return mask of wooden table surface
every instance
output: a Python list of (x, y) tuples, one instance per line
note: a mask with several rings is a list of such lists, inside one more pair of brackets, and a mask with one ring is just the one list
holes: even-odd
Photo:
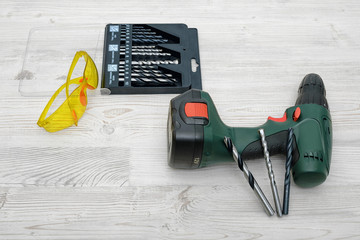
[[(296, 1), (276, 0), (244, 1), (221, 1), (209, 0), (187, 1), (160, 0), (154, 1), (78, 1), (72, 0), (52, 1), (19, 1), (1, 0), (0, 5), (0, 211), (0, 239), (318, 239), (360, 239), (360, 145), (360, 2), (355, 0), (321, 2), (309, 0)], [(325, 183), (312, 189), (303, 189), (291, 184), (290, 215), (281, 218), (267, 216), (239, 170), (234, 163), (227, 163), (196, 170), (177, 170), (167, 166), (167, 134), (166, 127), (169, 102), (175, 95), (90, 95), (88, 107), (78, 126), (50, 134), (35, 124), (49, 98), (40, 76), (46, 76), (54, 86), (62, 81), (75, 51), (84, 48), (93, 54), (97, 66), (101, 70), (103, 29), (107, 23), (183, 23), (198, 29), (203, 87), (212, 96), (222, 120), (230, 126), (258, 126), (265, 122), (268, 116), (280, 117), (286, 108), (294, 104), (301, 79), (308, 73), (317, 72), (324, 80), (333, 123), (333, 145), (331, 171)], [(271, 200), (271, 192), (264, 159), (247, 162), (264, 191)], [(273, 156), (272, 160), (280, 195), (283, 191), (284, 156)], [(33, 46), (43, 43), (45, 48), (50, 47), (62, 53), (64, 58)], [(79, 29), (81, 37), (73, 39), (67, 33), (67, 29)], [(28, 40), (30, 31), (44, 37)], [(25, 54), (28, 49), (40, 58), (36, 60)], [(98, 43), (88, 50), (87, 44)], [(101, 34), (91, 36), (91, 30)], [(42, 94), (34, 94), (37, 87)], [(46, 63), (48, 71), (41, 67)]]

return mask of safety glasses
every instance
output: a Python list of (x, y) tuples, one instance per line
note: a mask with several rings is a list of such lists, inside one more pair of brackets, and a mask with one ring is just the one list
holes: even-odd
[[(75, 55), (68, 73), (66, 83), (61, 86), (53, 95), (44, 109), (37, 123), (41, 127), (42, 127), (49, 132), (55, 132), (71, 126), (74, 124), (77, 126), (78, 121), (84, 113), (87, 105), (87, 89), (96, 89), (98, 84), (98, 74), (96, 66), (90, 56), (84, 51), (78, 51)], [(56, 111), (46, 118), (48, 112), (55, 99), (65, 88), (66, 92), (66, 99)], [(83, 76), (72, 79), (70, 79), (76, 65), (81, 57), (83, 56), (86, 64), (83, 72)], [(76, 84), (75, 89), (69, 95), (69, 89), (72, 84)]]

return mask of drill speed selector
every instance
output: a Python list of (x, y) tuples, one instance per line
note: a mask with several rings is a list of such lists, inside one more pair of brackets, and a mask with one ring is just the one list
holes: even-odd
[[(300, 107), (296, 107), (296, 108), (293, 113), (292, 116), (293, 121), (295, 121), (296, 122), (299, 118), (301, 114), (301, 109)], [(283, 122), (287, 121), (287, 116), (286, 111), (283, 116), (284, 117), (278, 118), (276, 118), (269, 116), (268, 119), (269, 120), (276, 122)]]

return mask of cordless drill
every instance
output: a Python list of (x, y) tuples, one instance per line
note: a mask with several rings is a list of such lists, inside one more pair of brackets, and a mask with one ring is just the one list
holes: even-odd
[(291, 146), (291, 152), (292, 156), (291, 169), (294, 182), (300, 187), (314, 187), (324, 182), (329, 173), (332, 147), (332, 126), (330, 113), (326, 97), (326, 91), (321, 77), (316, 74), (307, 74), (299, 85), (298, 96), (295, 105), (286, 109), (282, 118), (269, 118), (263, 125), (256, 127), (230, 127), (224, 124), (220, 118), (213, 102), (208, 93), (200, 90), (190, 90), (176, 97), (171, 100), (168, 118), (168, 164), (175, 168), (200, 168), (215, 163), (234, 160), (224, 145), (224, 136), (229, 136), (243, 160), (259, 158), (263, 153), (261, 142), (258, 133), (258, 129), (265, 129), (266, 139), (270, 155), (287, 153), (287, 146), (288, 128), (293, 130), (293, 140)]

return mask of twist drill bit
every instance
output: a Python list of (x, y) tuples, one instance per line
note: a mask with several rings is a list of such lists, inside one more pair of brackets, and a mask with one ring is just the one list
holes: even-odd
[(145, 38), (154, 39), (158, 39), (162, 38), (162, 36), (156, 35), (152, 35), (138, 34), (134, 34), (133, 32), (133, 37), (136, 38)]
[(173, 77), (173, 75), (169, 73), (163, 73), (163, 72), (159, 70), (155, 70), (154, 68), (154, 70), (138, 69), (132, 69), (133, 72), (136, 73), (142, 74), (148, 77), (150, 76), (157, 77), (169, 77), (169, 78)]
[(244, 176), (247, 180), (250, 186), (253, 190), (255, 194), (258, 198), (262, 204), (266, 213), (270, 216), (274, 215), (274, 211), (266, 197), (262, 191), (260, 187), (250, 171), (249, 170), (246, 164), (238, 153), (230, 138), (225, 136), (224, 138), (224, 142), (226, 147), (230, 153), (232, 153), (233, 158), (235, 162), (237, 162), (239, 168), (244, 174)]
[[(155, 78), (144, 78), (132, 77), (131, 80), (132, 84), (130, 85), (135, 86), (141, 86), (145, 85), (150, 86), (148, 85), (155, 86), (172, 86), (176, 84), (172, 81), (167, 80), (169, 79)], [(120, 80), (122, 82), (126, 80), (123, 77), (119, 77), (119, 82)]]
[(140, 65), (142, 66), (138, 65), (134, 65), (133, 64), (132, 69), (139, 69), (143, 71), (153, 71), (158, 69), (158, 67), (153, 65)]
[[(171, 54), (169, 53), (153, 52), (134, 52), (134, 51), (130, 54), (134, 55), (147, 56), (171, 56)], [(123, 55), (126, 53), (124, 52), (120, 52), (121, 55)]]
[[(172, 78), (172, 76), (171, 74), (157, 73), (148, 73), (135, 70), (133, 70), (131, 74), (132, 76), (141, 77), (149, 77), (158, 78), (156, 77), (162, 78), (166, 78), (170, 80), (174, 80), (176, 79)], [(119, 76), (124, 75), (124, 73), (120, 72), (119, 71)]]
[[(135, 72), (153, 73), (164, 73), (160, 70), (158, 70), (156, 66), (148, 65), (141, 65), (143, 66), (137, 65), (133, 65), (132, 67), (132, 71)], [(119, 72), (124, 72), (125, 70), (124, 65), (119, 65)], [(171, 74), (165, 74), (169, 77), (171, 77), (173, 75)]]
[[(171, 78), (164, 75), (159, 74), (155, 75), (147, 74), (135, 73), (131, 73), (131, 77), (143, 78), (147, 79), (151, 78), (152, 79), (156, 79), (157, 81), (166, 82), (177, 82), (175, 78)], [(125, 74), (120, 72), (119, 75), (119, 77), (124, 77), (125, 75)]]
[(288, 214), (289, 205), (290, 187), (290, 170), (292, 162), (292, 154), (293, 134), (293, 129), (291, 128), (290, 127), (288, 131), (287, 148), (287, 154), (285, 168), (284, 190), (283, 203), (283, 214), (286, 215)]
[[(151, 76), (152, 77), (157, 77), (170, 78), (175, 79), (173, 75), (170, 73), (165, 73), (162, 71), (155, 68), (151, 68), (147, 69), (148, 68), (143, 68), (139, 66), (139, 68), (133, 67), (132, 70), (133, 73), (137, 73), (142, 74), (147, 77)], [(119, 72), (123, 72), (125, 70), (121, 69), (120, 68)]]
[[(131, 50), (133, 51), (131, 52), (160, 52), (164, 51), (162, 49), (154, 48), (135, 48)], [(124, 52), (127, 50), (124, 48), (120, 48), (120, 52)]]
[(266, 164), (268, 170), (268, 174), (270, 181), (272, 191), (276, 209), (277, 213), (277, 214), (280, 218), (282, 215), (282, 213), (280, 201), (276, 184), (275, 179), (274, 173), (272, 169), (272, 164), (270, 159), (269, 154), (267, 147), (267, 143), (265, 139), (265, 134), (264, 129), (259, 129), (258, 131), (261, 137), (261, 141), (265, 158)]
[[(139, 69), (144, 70), (142, 69), (151, 70), (156, 70), (157, 68), (157, 66), (155, 65), (133, 65), (132, 68)], [(121, 61), (120, 62), (121, 64)]]
[[(167, 43), (168, 41), (168, 39), (158, 38), (138, 38), (135, 36), (133, 36), (132, 41), (136, 43)], [(126, 35), (121, 35), (120, 38), (121, 41), (126, 41)]]
[[(171, 60), (158, 60), (156, 61), (151, 60), (147, 61), (132, 61), (132, 65), (157, 65), (166, 64), (164, 65), (169, 64), (179, 64), (179, 61), (177, 60), (169, 61)], [(125, 62), (124, 61), (120, 61), (119, 64), (125, 64)]]
[(156, 48), (156, 46), (154, 45), (141, 45), (135, 46), (137, 45), (134, 46), (133, 44), (132, 48), (135, 49), (145, 49)]
[(136, 29), (138, 31), (150, 31), (152, 30), (144, 27), (145, 26), (133, 25), (133, 29)]
[[(138, 43), (166, 43), (169, 41), (166, 39), (151, 39), (145, 38), (147, 39), (132, 38), (132, 41)], [(120, 39), (123, 40), (125, 41), (125, 39)]]
[(141, 31), (136, 30), (136, 31), (131, 32), (134, 34), (142, 34), (151, 35), (155, 35), (156, 33), (155, 32), (151, 32)]

